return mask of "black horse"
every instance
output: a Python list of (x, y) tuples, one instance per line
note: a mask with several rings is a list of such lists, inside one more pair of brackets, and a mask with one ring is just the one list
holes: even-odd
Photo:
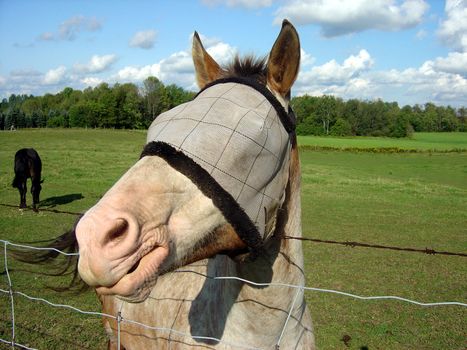
[(42, 162), (36, 150), (32, 148), (24, 148), (17, 151), (15, 155), (14, 168), (15, 174), (15, 178), (13, 179), (12, 186), (19, 189), (20, 195), (20, 203), (19, 208), (26, 208), (27, 179), (31, 178), (32, 183), (31, 188), (31, 192), (33, 199), (33, 210), (37, 212), (37, 205), (39, 202), (39, 195), (42, 187), (40, 183), (44, 182), (41, 179)]

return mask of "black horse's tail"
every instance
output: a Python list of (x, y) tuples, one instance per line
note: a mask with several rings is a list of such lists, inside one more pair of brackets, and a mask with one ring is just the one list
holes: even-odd
[[(71, 291), (80, 292), (85, 291), (88, 287), (80, 277), (78, 273), (78, 255), (73, 253), (78, 253), (78, 245), (75, 232), (76, 225), (81, 217), (81, 215), (74, 225), (72, 229), (54, 239), (34, 243), (41, 243), (38, 250), (24, 247), (19, 247), (15, 246), (9, 248), (9, 255), (16, 260), (29, 264), (39, 264), (48, 266), (48, 272), (40, 272), (40, 274), (51, 276), (58, 276), (71, 275), (72, 279), (67, 287), (49, 287), (58, 291)], [(61, 259), (56, 259), (60, 257), (64, 257)]]
[(21, 181), (15, 174), (14, 180), (13, 178), (12, 184), (11, 184), (13, 188), (19, 188), (21, 183)]

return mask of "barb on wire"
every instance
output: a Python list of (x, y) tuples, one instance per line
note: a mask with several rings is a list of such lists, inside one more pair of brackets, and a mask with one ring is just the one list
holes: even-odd
[(289, 236), (284, 236), (283, 239), (289, 239), (305, 241), (309, 241), (319, 243), (335, 244), (347, 246), (352, 247), (361, 247), (381, 249), (385, 249), (399, 251), (415, 252), (420, 253), (424, 253), (430, 255), (443, 255), (456, 256), (467, 257), (466, 253), (451, 252), (445, 251), (437, 251), (433, 249), (427, 248), (421, 249), (417, 248), (413, 248), (381, 245), (365, 243), (352, 241), (343, 241), (327, 240), (312, 238), (301, 237)]

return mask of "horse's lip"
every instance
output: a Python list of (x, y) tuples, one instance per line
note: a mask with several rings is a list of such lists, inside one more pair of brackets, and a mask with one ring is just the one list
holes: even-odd
[(159, 268), (169, 254), (169, 249), (166, 247), (158, 246), (141, 258), (123, 277), (112, 286), (108, 287), (101, 286), (96, 288), (96, 293), (103, 295), (115, 295), (125, 300), (133, 302), (139, 302), (145, 300), (148, 295), (151, 288), (155, 285), (159, 272)]

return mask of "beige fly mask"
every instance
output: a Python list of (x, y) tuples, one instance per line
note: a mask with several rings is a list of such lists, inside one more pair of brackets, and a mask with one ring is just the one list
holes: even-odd
[(192, 101), (185, 103), (159, 115), (152, 123), (148, 131), (147, 144), (141, 156), (156, 155), (162, 157), (173, 167), (191, 179), (205, 195), (211, 198), (240, 237), (248, 246), (252, 253), (261, 248), (262, 244), (274, 231), (277, 210), (283, 205), (289, 172), (289, 157), (291, 146), (291, 134), (294, 130), (295, 117), (292, 112), (287, 113), (279, 102), (266, 87), (250, 80), (239, 78), (231, 78), (215, 81), (204, 88)]

